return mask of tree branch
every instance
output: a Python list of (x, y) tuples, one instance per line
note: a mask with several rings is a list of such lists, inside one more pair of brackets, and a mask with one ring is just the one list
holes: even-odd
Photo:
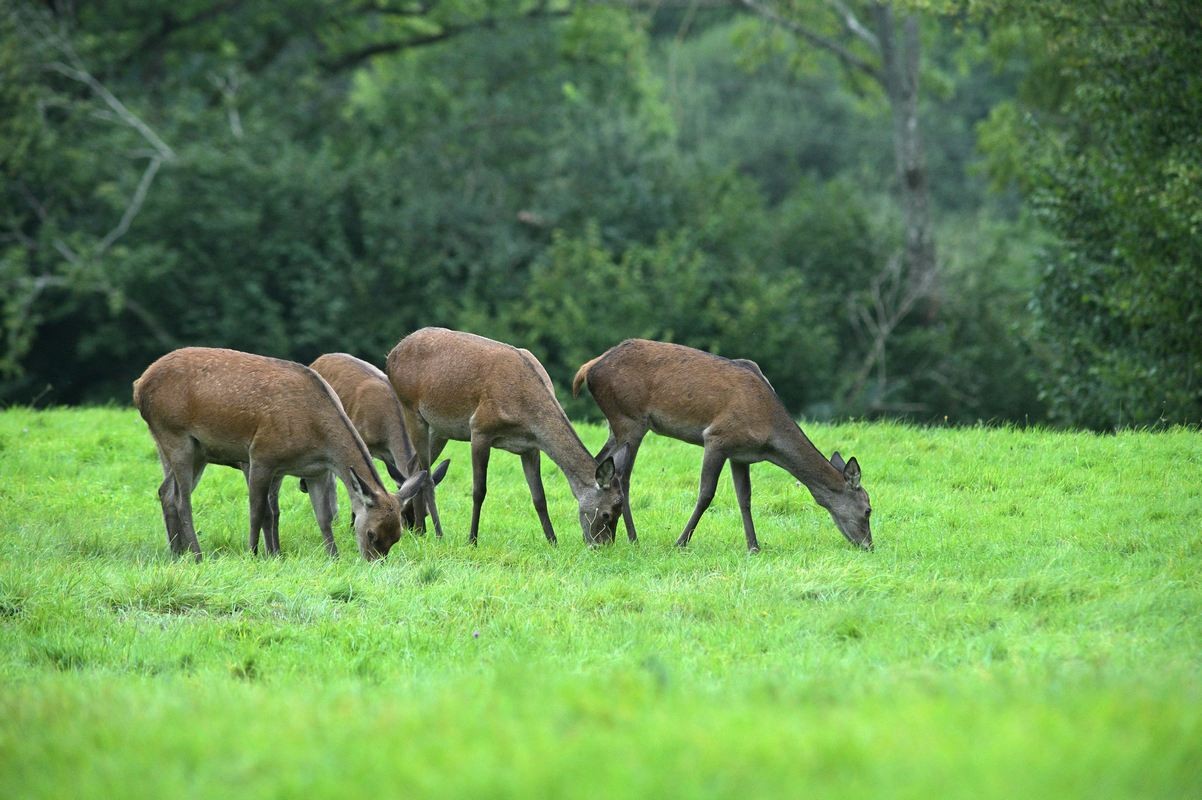
[(880, 43), (876, 35), (863, 25), (848, 6), (841, 0), (827, 0), (828, 4), (840, 18), (848, 32), (853, 34), (869, 45), (876, 52), (880, 53)]
[(88, 86), (125, 122), (139, 132), (148, 143), (157, 150), (161, 159), (169, 161), (175, 159), (175, 152), (147, 125), (81, 65), (69, 66), (60, 62), (54, 62), (48, 66), (54, 71)]
[(322, 65), (327, 72), (336, 72), (354, 67), (376, 56), (389, 54), (439, 43), (458, 35), (475, 30), (493, 28), (512, 22), (559, 18), (567, 16), (571, 13), (571, 9), (547, 9), (539, 7), (528, 13), (508, 18), (487, 17), (469, 22), (445, 26), (438, 32), (416, 37), (378, 42), (340, 55)]
[(155, 156), (150, 161), (140, 180), (135, 192), (120, 221), (101, 241), (96, 248), (96, 255), (102, 255), (118, 239), (128, 231), (130, 225), (141, 209), (150, 186), (164, 159), (159, 156)]
[(848, 67), (864, 74), (884, 85), (885, 76), (879, 68), (853, 53), (840, 43), (819, 34), (794, 20), (785, 17), (760, 0), (737, 0), (738, 3), (760, 16), (787, 30), (808, 43), (832, 54)]

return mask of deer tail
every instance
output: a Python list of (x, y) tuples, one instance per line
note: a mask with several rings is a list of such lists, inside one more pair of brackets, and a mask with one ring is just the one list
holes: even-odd
[(592, 359), (581, 366), (575, 375), (572, 386), (572, 393), (574, 397), (579, 396), (580, 387), (587, 379), (589, 371), (592, 367), (601, 357), (601, 356)]

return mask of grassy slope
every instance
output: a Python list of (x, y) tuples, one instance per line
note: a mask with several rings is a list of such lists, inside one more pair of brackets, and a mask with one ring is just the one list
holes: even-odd
[[(411, 795), (608, 797), (631, 792), (705, 797), (750, 792), (831, 796), (1200, 796), (1202, 783), (1201, 437), (1189, 431), (1111, 436), (997, 430), (926, 430), (887, 425), (808, 426), (819, 446), (859, 455), (874, 505), (875, 554), (855, 552), (789, 476), (764, 464), (753, 468), (754, 504), (763, 554), (748, 557), (728, 478), (686, 553), (671, 547), (694, 502), (700, 450), (666, 439), (647, 440), (632, 492), (643, 541), (589, 552), (574, 527), (574, 503), (554, 466), (543, 469), (561, 547), (544, 544), (515, 456), (495, 456), (479, 548), (464, 545), (471, 500), (467, 447), (451, 445), (452, 470), (440, 493), (447, 541), (406, 539), (383, 564), (359, 562), (342, 519), (343, 560), (326, 560), (307, 502), (290, 480), (281, 496), (283, 560), (254, 560), (245, 551), (245, 490), (234, 471), (211, 467), (195, 498), (205, 563), (170, 562), (155, 493), (159, 471), (150, 437), (133, 411), (108, 410), (0, 413), (0, 797), (214, 796), (233, 788), (251, 796)], [(591, 426), (582, 433), (593, 448), (605, 435)]]

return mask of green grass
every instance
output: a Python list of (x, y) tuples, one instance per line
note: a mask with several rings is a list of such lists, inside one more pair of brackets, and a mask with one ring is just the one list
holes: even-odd
[[(465, 445), (451, 444), (452, 469), (439, 494), (447, 539), (406, 537), (381, 564), (358, 560), (344, 516), (336, 528), (345, 557), (327, 560), (307, 500), (289, 479), (281, 495), (283, 559), (252, 558), (246, 550), (247, 502), (240, 474), (211, 467), (194, 498), (205, 562), (171, 561), (156, 496), (159, 470), (151, 439), (135, 412), (101, 410), (0, 413), (0, 797), (312, 797), (347, 796), (571, 797), (771, 795), (833, 797), (1202, 797), (1202, 436), (1189, 430), (1109, 436), (989, 429), (943, 430), (887, 425), (806, 426), (821, 448), (859, 456), (873, 501), (875, 553), (854, 551), (793, 479), (766, 464), (753, 467), (754, 507), (763, 553), (748, 556), (728, 476), (686, 552), (671, 547), (695, 501), (700, 449), (652, 436), (640, 454), (632, 497), (643, 541), (590, 551), (582, 543), (566, 482), (545, 460), (544, 477), (561, 545), (545, 544), (515, 456), (495, 454), (478, 549), (466, 546), (471, 469)], [(582, 436), (595, 449), (605, 437), (601, 427), (583, 426)]]

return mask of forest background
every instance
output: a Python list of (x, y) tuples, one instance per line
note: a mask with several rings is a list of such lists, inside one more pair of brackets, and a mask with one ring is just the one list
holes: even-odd
[[(0, 403), (48, 405), (127, 401), (130, 381), (160, 353), (189, 343), (228, 346), (307, 362), (322, 352), (349, 351), (379, 363), (398, 338), (423, 325), (446, 324), (531, 348), (562, 388), (580, 363), (628, 336), (659, 338), (758, 361), (792, 411), (814, 418), (901, 416), (924, 422), (1008, 421), (1108, 429), (1202, 420), (1202, 47), (1202, 4), (1164, 0), (873, 3), (850, 0), (691, 0), (583, 2), (564, 0), (116, 0), (104, 3), (0, 1)], [(589, 402), (566, 400), (574, 417), (595, 413)]]

